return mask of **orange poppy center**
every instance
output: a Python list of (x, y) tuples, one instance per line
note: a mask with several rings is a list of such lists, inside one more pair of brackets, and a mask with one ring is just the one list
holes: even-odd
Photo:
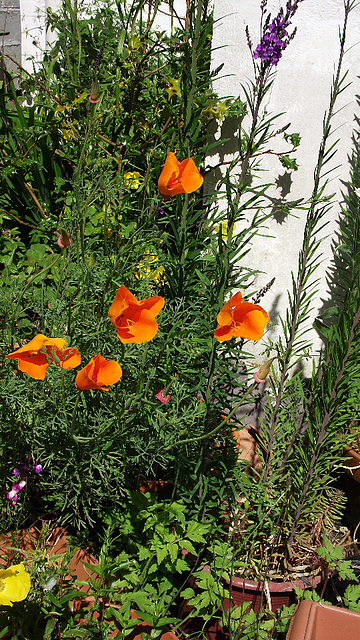
[(170, 190), (180, 184), (180, 174), (175, 172), (174, 172), (170, 178), (168, 182), (168, 189)]
[(118, 317), (116, 323), (118, 327), (127, 327), (131, 326), (135, 324), (135, 321), (131, 319), (127, 319), (123, 314), (122, 316)]

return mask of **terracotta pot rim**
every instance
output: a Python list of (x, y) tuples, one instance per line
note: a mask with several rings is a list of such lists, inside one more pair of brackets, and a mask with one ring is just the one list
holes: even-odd
[(344, 450), (348, 453), (349, 453), (355, 457), (360, 458), (360, 453), (353, 448), (349, 445), (345, 445), (344, 448)]
[[(293, 580), (286, 580), (278, 582), (274, 582), (268, 581), (267, 584), (269, 591), (274, 593), (279, 592), (293, 592), (295, 587), (304, 588), (314, 587), (320, 584), (322, 580), (321, 573), (314, 576), (306, 576), (307, 582), (301, 579)], [(263, 582), (259, 580), (251, 580), (246, 578), (242, 578), (234, 575), (230, 580), (225, 579), (226, 582), (234, 586), (243, 590), (261, 591), (263, 587)], [(212, 571), (210, 565), (205, 565), (203, 568), (204, 571), (208, 572)]]

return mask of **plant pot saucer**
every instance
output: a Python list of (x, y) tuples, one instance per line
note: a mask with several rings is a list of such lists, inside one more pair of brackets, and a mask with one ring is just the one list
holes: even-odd
[(297, 607), (291, 622), (287, 636), (287, 640), (340, 640), (345, 637), (348, 640), (357, 640), (360, 636), (360, 612), (358, 612), (318, 602), (303, 600)]

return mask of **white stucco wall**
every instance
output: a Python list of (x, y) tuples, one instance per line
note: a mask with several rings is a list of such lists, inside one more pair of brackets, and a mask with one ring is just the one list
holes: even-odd
[[(20, 0), (21, 19), (22, 23), (21, 28), (22, 65), (31, 73), (34, 63), (41, 61), (42, 53), (48, 42), (52, 42), (56, 35), (45, 31), (45, 17), (47, 8), (52, 8), (55, 12), (61, 5), (61, 0)], [(160, 10), (156, 19), (155, 25), (162, 29), (170, 30), (172, 22), (171, 16), (166, 1), (160, 6)], [(175, 8), (177, 15), (181, 17), (185, 15), (186, 9), (186, 0), (175, 0)], [(177, 19), (173, 17), (174, 25)], [(93, 3), (89, 2), (90, 7)]]
[[(313, 178), (322, 131), (323, 116), (328, 107), (331, 83), (339, 51), (339, 27), (342, 23), (344, 13), (342, 0), (305, 0), (300, 4), (290, 29), (297, 26), (297, 34), (284, 53), (277, 67), (277, 77), (268, 98), (267, 110), (274, 113), (284, 112), (279, 121), (279, 127), (291, 122), (288, 132), (299, 132), (302, 137), (301, 146), (296, 154), (300, 170), (291, 174), (292, 185), (287, 200), (307, 198), (312, 194)], [(254, 48), (259, 42), (260, 0), (215, 0), (215, 17), (218, 21), (213, 38), (213, 67), (223, 63), (222, 78), (216, 81), (215, 86), (221, 96), (241, 95), (240, 84), (253, 77), (252, 58), (246, 41), (245, 28), (248, 24)], [(256, 287), (263, 287), (272, 277), (276, 278), (275, 283), (262, 302), (275, 325), (268, 333), (273, 339), (280, 329), (279, 314), (284, 316), (287, 304), (287, 290), (291, 285), (291, 271), (297, 269), (297, 259), (303, 233), (305, 212), (298, 212), (298, 219), (288, 217), (282, 224), (273, 219), (268, 222), (268, 238), (256, 237), (247, 260), (251, 267), (265, 270), (256, 277)], [(328, 193), (336, 192), (333, 208), (329, 216), (329, 225), (325, 232), (331, 236), (323, 246), (324, 260), (318, 272), (321, 282), (317, 299), (319, 308), (327, 297), (325, 272), (331, 258), (331, 239), (340, 207), (342, 181), (348, 178), (347, 157), (351, 149), (351, 134), (354, 123), (354, 114), (357, 110), (355, 96), (359, 91), (360, 48), (358, 44), (360, 31), (360, 5), (350, 13), (344, 70), (349, 70), (348, 80), (353, 83), (339, 98), (337, 108), (343, 107), (333, 120), (334, 133), (332, 139), (340, 138), (337, 154), (331, 165), (341, 165), (332, 173)], [(261, 176), (263, 182), (273, 182), (286, 171), (275, 158), (269, 156), (264, 158), (264, 165), (269, 171)], [(281, 4), (278, 0), (269, 0), (268, 7), (275, 17)], [(274, 198), (280, 198), (281, 188), (275, 189), (270, 192)], [(319, 348), (321, 343), (314, 331), (315, 348)], [(255, 353), (263, 348), (261, 344), (254, 349)]]
[(51, 41), (54, 36), (50, 33), (46, 33), (45, 24), (45, 17), (47, 8), (51, 8), (55, 10), (60, 6), (62, 0), (20, 0), (21, 24), (21, 63), (25, 69), (31, 72), (33, 69), (33, 64), (41, 61), (44, 49), (46, 48), (47, 42)]

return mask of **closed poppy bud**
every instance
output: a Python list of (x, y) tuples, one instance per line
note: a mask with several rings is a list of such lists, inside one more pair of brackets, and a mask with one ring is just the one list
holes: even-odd
[(276, 356), (270, 359), (262, 365), (258, 371), (253, 374), (254, 380), (258, 383), (264, 383), (266, 379), (269, 374), (272, 362), (278, 357)]
[(75, 382), (75, 386), (82, 391), (86, 391), (92, 389), (99, 389), (105, 391), (109, 390), (106, 385), (112, 385), (117, 383), (122, 376), (122, 370), (119, 364), (115, 361), (106, 359), (99, 354), (91, 359), (89, 363), (82, 369), (77, 374)]
[(95, 78), (92, 82), (89, 98), (90, 103), (95, 104), (99, 102), (100, 100), (100, 93), (98, 80)]
[(220, 342), (229, 340), (233, 337), (240, 337), (251, 340), (258, 341), (262, 336), (266, 325), (269, 320), (267, 312), (259, 305), (248, 302), (244, 300), (242, 295), (239, 291), (225, 304), (217, 316), (218, 326), (214, 335)]
[(71, 241), (70, 237), (67, 232), (63, 229), (62, 228), (61, 232), (58, 237), (57, 242), (60, 248), (66, 248), (70, 246), (72, 242)]
[(161, 194), (166, 197), (171, 197), (180, 194), (193, 192), (200, 188), (203, 182), (203, 178), (201, 175), (192, 158), (188, 158), (179, 163), (174, 153), (170, 152), (167, 157), (165, 164), (158, 181), (158, 187)]

